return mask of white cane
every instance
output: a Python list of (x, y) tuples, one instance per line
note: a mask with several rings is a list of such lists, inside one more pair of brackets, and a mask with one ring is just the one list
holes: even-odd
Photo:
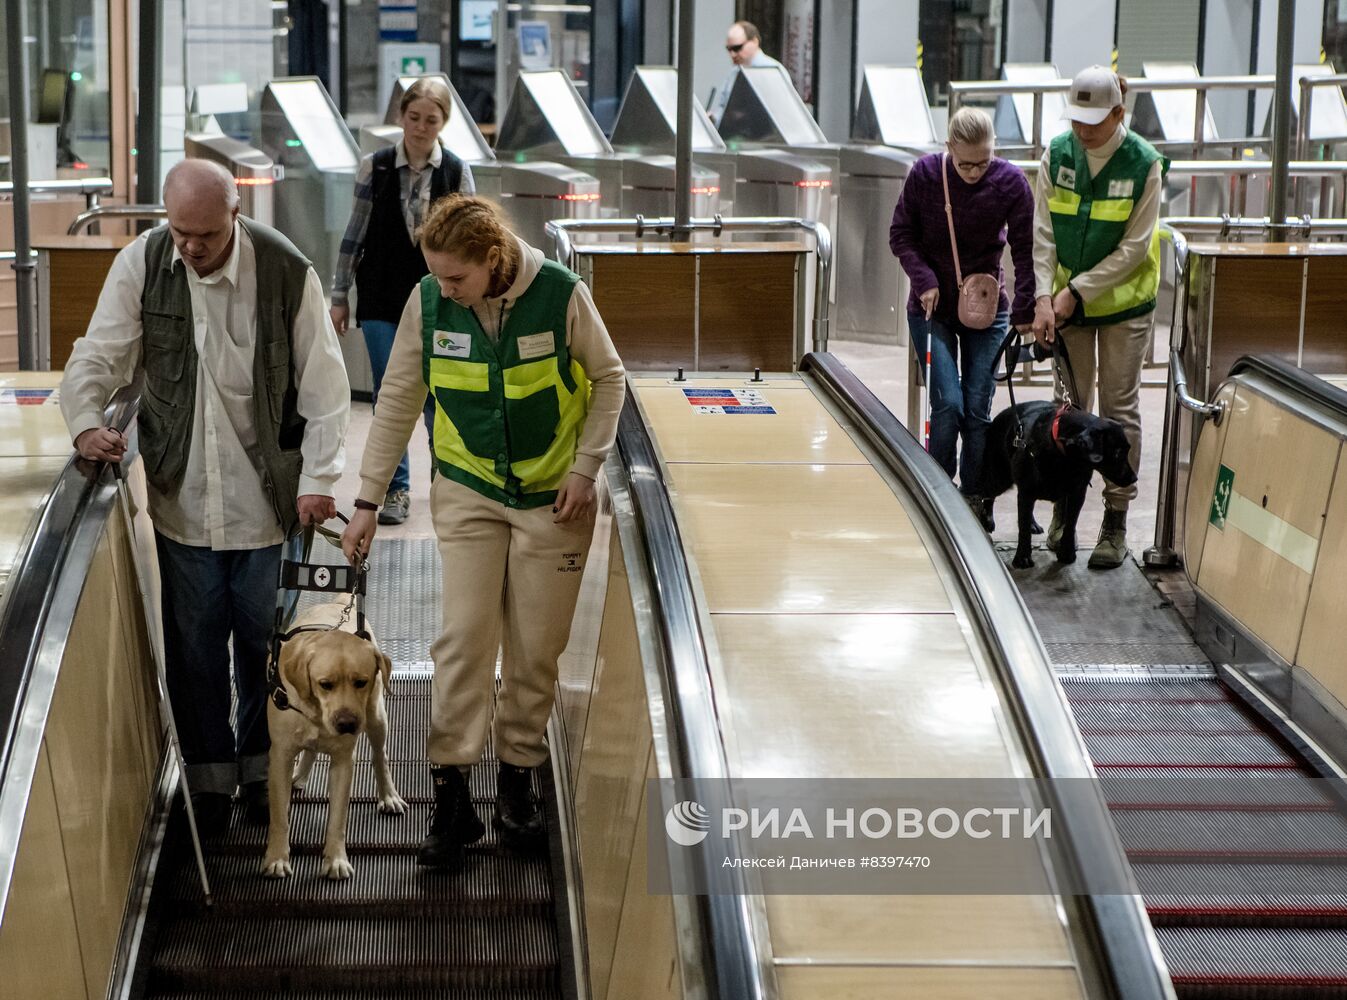
[(149, 578), (141, 553), (141, 547), (136, 544), (136, 532), (129, 494), (130, 490), (121, 463), (112, 461), (111, 465), (118, 482), (118, 496), (131, 544), (133, 562), (151, 639), (149, 643), (154, 664), (160, 707), (182, 790), (189, 830), (206, 907), (213, 907), (213, 901), (200, 837), (197, 825), (177, 729), (169, 697), (164, 663), (159, 646), (153, 639), (156, 616), (162, 612), (153, 605), (146, 583)]

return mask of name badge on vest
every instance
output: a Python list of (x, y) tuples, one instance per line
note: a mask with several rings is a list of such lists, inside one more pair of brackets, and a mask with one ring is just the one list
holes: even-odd
[(516, 341), (519, 354), (521, 360), (528, 360), (548, 356), (554, 353), (554, 334), (548, 331), (520, 337)]
[(434, 356), (443, 357), (466, 358), (470, 356), (472, 333), (436, 330), (434, 335), (433, 350)]
[(1060, 164), (1056, 182), (1057, 186), (1068, 189), (1074, 190), (1076, 178), (1076, 173), (1074, 169)]
[(1107, 197), (1111, 198), (1132, 198), (1134, 189), (1134, 181), (1131, 179), (1123, 179), (1109, 181)]

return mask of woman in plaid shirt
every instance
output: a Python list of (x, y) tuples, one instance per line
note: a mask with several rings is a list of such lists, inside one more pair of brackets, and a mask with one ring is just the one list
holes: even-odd
[[(438, 136), (451, 115), (450, 92), (441, 78), (432, 76), (419, 78), (402, 96), (399, 115), (404, 137), (395, 145), (363, 158), (356, 179), (353, 211), (343, 238), (332, 288), (331, 320), (338, 333), (345, 334), (350, 318), (348, 295), (353, 279), (357, 289), (356, 320), (364, 334), (371, 364), (376, 404), (401, 312), (413, 288), (428, 271), (414, 234), (433, 201), (453, 192), (472, 194), (475, 190), (470, 168), (441, 145)], [(378, 520), (382, 525), (404, 522), (409, 510), (409, 459), (405, 452), (390, 483)], [(427, 399), (424, 418), (429, 435), (433, 426), (433, 404)]]

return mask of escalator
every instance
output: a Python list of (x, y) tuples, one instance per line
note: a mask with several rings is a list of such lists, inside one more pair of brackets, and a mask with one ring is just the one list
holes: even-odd
[[(392, 998), (453, 995), (482, 1000), (563, 1000), (565, 982), (572, 983), (565, 885), (557, 886), (551, 856), (520, 856), (504, 849), (489, 822), (486, 837), (467, 849), (465, 869), (451, 876), (416, 866), (416, 847), (427, 826), (433, 795), (424, 744), (429, 727), (431, 673), (421, 660), (438, 630), (440, 603), (438, 557), (433, 539), (380, 540), (371, 569), (368, 613), (373, 631), (394, 661), (387, 751), (395, 782), (410, 808), (404, 817), (378, 814), (368, 741), (359, 742), (346, 843), (355, 873), (349, 881), (331, 881), (318, 875), (327, 811), (327, 758), (318, 759), (308, 787), (291, 801), (293, 876), (273, 881), (259, 875), (267, 827), (249, 823), (238, 803), (227, 833), (205, 845), (214, 905), (207, 907), (180, 809), (177, 813), (158, 869), (135, 994), (150, 1000), (175, 1000), (264, 996)], [(474, 767), (469, 781), (478, 814), (489, 818), (495, 796), (496, 761), (490, 743), (483, 760)], [(534, 793), (553, 801), (551, 781), (540, 768)]]
[[(1344, 730), (1327, 709), (1308, 710), (1325, 692), (1310, 693), (1293, 662), (1311, 588), (1330, 587), (1340, 618), (1341, 570), (1328, 559), (1293, 561), (1266, 549), (1295, 534), (1296, 504), (1307, 507), (1332, 557), (1329, 493), (1301, 498), (1298, 484), (1268, 479), (1265, 451), (1298, 447), (1297, 441), (1315, 440), (1334, 468), (1336, 439), (1347, 427), (1347, 396), (1288, 366), (1245, 361), (1231, 374), (1252, 370), (1262, 382), (1223, 389), (1227, 421), (1204, 428), (1190, 488), (1186, 569), (1197, 596), (1199, 646), (1189, 628), (1131, 560), (1107, 575), (1055, 564), (1016, 574), (1016, 581), (1044, 641), (1100, 780), (1179, 998), (1347, 997), (1347, 785), (1326, 747)], [(1269, 638), (1249, 638), (1238, 621), (1214, 608), (1220, 600), (1264, 606), (1276, 624), (1295, 623), (1283, 661), (1268, 651)], [(1239, 490), (1256, 486), (1254, 524), (1240, 529), (1209, 513), (1217, 466)], [(1289, 433), (1285, 421), (1294, 416), (1313, 422), (1315, 435)], [(1278, 416), (1256, 408), (1273, 399), (1292, 400)], [(1306, 717), (1321, 721), (1318, 734), (1299, 724)], [(1299, 588), (1284, 585), (1287, 574), (1302, 573)], [(1212, 614), (1220, 615), (1220, 627), (1203, 626)], [(1203, 537), (1209, 547), (1210, 563), (1202, 564)], [(1304, 467), (1323, 467), (1318, 453)]]
[[(1212, 670), (1119, 680), (1074, 673), (1062, 680), (1103, 785), (1180, 997), (1340, 997), (1347, 989), (1347, 834), (1347, 813), (1322, 774)], [(1158, 796), (1162, 801), (1136, 801), (1137, 788), (1179, 793)]]

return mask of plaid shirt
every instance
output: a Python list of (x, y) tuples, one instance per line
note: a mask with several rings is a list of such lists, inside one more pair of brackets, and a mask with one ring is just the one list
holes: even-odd
[[(373, 154), (362, 157), (356, 177), (353, 209), (340, 246), (339, 256), (332, 284), (331, 301), (333, 306), (347, 306), (349, 290), (364, 249), (364, 242), (373, 205)], [(429, 202), (431, 173), (442, 162), (442, 147), (437, 143), (426, 166), (417, 172), (408, 162), (403, 141), (399, 140), (396, 146), (396, 167), (399, 175), (404, 218), (410, 238), (414, 239), (415, 230), (423, 217)], [(475, 186), (470, 167), (464, 161), (459, 191), (464, 194), (474, 194)]]

